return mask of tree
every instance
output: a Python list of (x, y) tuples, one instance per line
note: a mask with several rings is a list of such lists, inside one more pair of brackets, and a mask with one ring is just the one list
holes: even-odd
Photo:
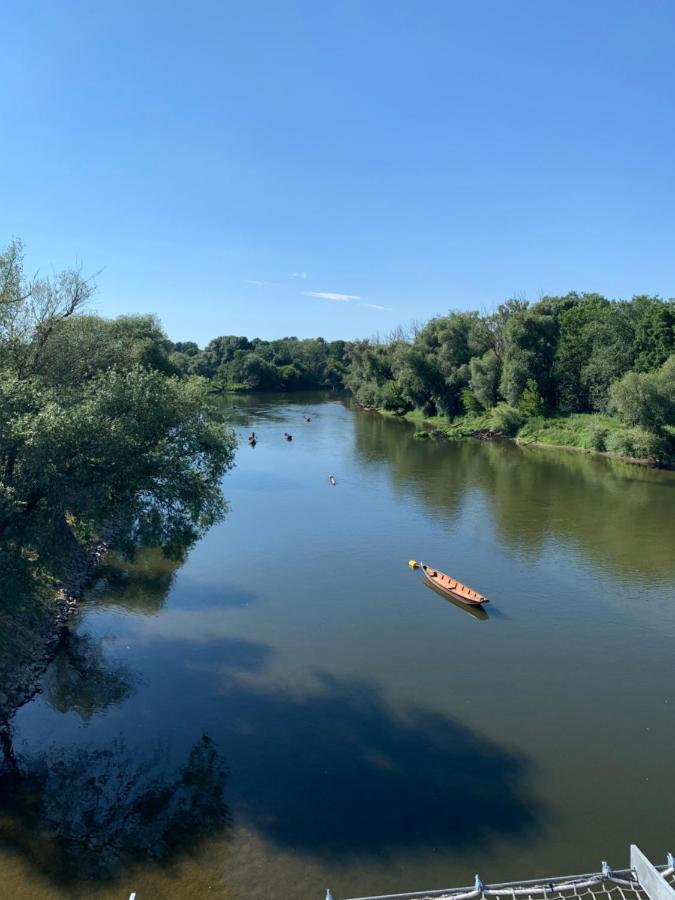
[(675, 425), (675, 353), (656, 372), (648, 373), (628, 372), (623, 378), (613, 383), (610, 390), (610, 409), (615, 412), (627, 423), (654, 433), (660, 432), (664, 425)]
[(552, 369), (557, 337), (558, 325), (554, 315), (540, 313), (535, 307), (513, 314), (509, 319), (505, 328), (504, 347), (504, 354), (500, 392), (511, 406), (518, 406), (528, 380), (533, 378), (546, 400), (553, 395)]
[(500, 375), (499, 360), (494, 350), (490, 349), (480, 357), (474, 356), (470, 361), (470, 387), (476, 399), (485, 410), (494, 406), (497, 400), (498, 392), (498, 386)]
[(535, 380), (530, 377), (526, 383), (520, 402), (519, 407), (520, 411), (528, 418), (536, 417), (542, 415), (545, 409), (545, 405)]

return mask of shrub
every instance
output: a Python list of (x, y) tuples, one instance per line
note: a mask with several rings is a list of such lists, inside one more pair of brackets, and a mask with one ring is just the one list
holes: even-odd
[(502, 433), (510, 436), (515, 434), (518, 429), (524, 422), (525, 418), (521, 411), (513, 407), (506, 403), (502, 402), (497, 405), (493, 410), (490, 416), (490, 426), (493, 431)]
[(589, 447), (594, 450), (604, 452), (607, 448), (607, 440), (609, 432), (609, 429), (603, 426), (597, 425), (593, 425), (588, 429), (587, 436), (587, 442)]
[(606, 446), (609, 451), (636, 458), (661, 458), (667, 450), (663, 437), (639, 428), (625, 428), (612, 431), (607, 437)]

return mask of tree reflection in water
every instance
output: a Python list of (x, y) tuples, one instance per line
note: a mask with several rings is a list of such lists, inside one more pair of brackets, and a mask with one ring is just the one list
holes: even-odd
[[(15, 748), (10, 724), (0, 729), (0, 848), (21, 853), (32, 867), (56, 883), (67, 884), (116, 879), (129, 865), (152, 861), (168, 863), (199, 847), (207, 837), (228, 835), (230, 828), (230, 813), (223, 797), (228, 772), (212, 739), (205, 733), (194, 743), (182, 765), (171, 761), (169, 749), (156, 746), (139, 756), (119, 738), (104, 747), (45, 748), (39, 752)], [(127, 699), (134, 692), (139, 678), (123, 664), (107, 660), (99, 643), (92, 635), (63, 628), (54, 658), (43, 680), (43, 696), (58, 713), (75, 712), (85, 720)], [(161, 606), (172, 579), (162, 577), (154, 600)]]
[(450, 523), (457, 519), (473, 491), (485, 498), (490, 512), (484, 523), (494, 528), (506, 548), (538, 557), (551, 537), (574, 547), (576, 554), (607, 572), (638, 584), (645, 577), (671, 582), (675, 576), (675, 554), (661, 536), (675, 529), (675, 479), (670, 472), (656, 471), (567, 450), (522, 448), (506, 442), (487, 443), (469, 439), (454, 441), (414, 441), (413, 430), (407, 423), (357, 411), (354, 416), (355, 446), (361, 465), (389, 470), (394, 491), (403, 496), (413, 496)]
[(87, 721), (96, 713), (124, 701), (134, 691), (137, 678), (125, 665), (106, 662), (99, 642), (89, 634), (80, 634), (65, 626), (61, 632), (54, 659), (47, 671), (42, 683), (42, 689), (48, 703), (57, 711), (63, 713), (74, 711)]
[(80, 748), (62, 752), (50, 748), (39, 754), (15, 752), (11, 745), (11, 735), (5, 729), (2, 739), (3, 758), (0, 767), (0, 846), (22, 853), (34, 868), (60, 884), (92, 879), (113, 879), (132, 863), (154, 861), (168, 862), (192, 851), (207, 837), (230, 832), (230, 814), (223, 797), (228, 774), (213, 740), (205, 734), (195, 742), (182, 766), (172, 767), (168, 762), (168, 751), (157, 750), (153, 756), (139, 761), (120, 739), (102, 749)]

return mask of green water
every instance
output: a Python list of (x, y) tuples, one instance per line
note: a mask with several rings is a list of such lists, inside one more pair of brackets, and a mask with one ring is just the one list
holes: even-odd
[[(486, 881), (597, 869), (602, 858), (624, 867), (632, 840), (660, 862), (675, 845), (672, 787), (675, 733), (675, 477), (569, 453), (469, 441), (454, 444), (415, 440), (409, 425), (313, 398), (238, 398), (231, 418), (242, 438), (236, 469), (224, 481), (230, 514), (195, 547), (182, 567), (145, 552), (131, 565), (116, 561), (103, 571), (43, 681), (42, 695), (17, 712), (0, 780), (0, 895), (16, 898), (126, 897), (134, 889), (139, 899), (215, 896), (233, 900), (323, 898), (327, 886), (339, 897), (467, 884), (478, 871)], [(406, 564), (410, 557), (430, 562), (489, 596), (488, 619), (479, 621), (432, 592)], [(254, 449), (244, 439), (252, 428), (260, 437)]]

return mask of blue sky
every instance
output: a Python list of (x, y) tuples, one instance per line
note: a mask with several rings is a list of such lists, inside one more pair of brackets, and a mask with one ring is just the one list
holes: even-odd
[(101, 314), (155, 311), (173, 338), (205, 342), (215, 335), (358, 337), (455, 308), (489, 309), (513, 294), (535, 300), (541, 294), (593, 289), (615, 297), (641, 292), (675, 295), (675, 4), (670, 0), (434, 0), (338, 2), (167, 2), (5, 0), (0, 25), (0, 244), (17, 235), (25, 239), (29, 268), (48, 272), (81, 261), (85, 272), (101, 270), (96, 307)]

